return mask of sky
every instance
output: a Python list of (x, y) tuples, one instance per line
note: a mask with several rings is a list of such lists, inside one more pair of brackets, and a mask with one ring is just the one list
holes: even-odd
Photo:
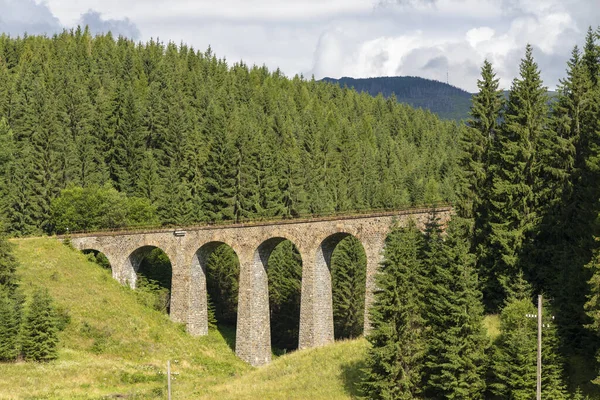
[(0, 31), (16, 36), (24, 34), (50, 34), (79, 25), (88, 25), (94, 33), (111, 31), (139, 41), (145, 41), (151, 38), (187, 44), (203, 51), (210, 45), (216, 54), (231, 63), (243, 60), (246, 64), (266, 65), (272, 69), (278, 68), (289, 77), (300, 74), (307, 78), (340, 77), (417, 76), (444, 81), (474, 93), (482, 64), (486, 58), (493, 63), (502, 88), (509, 89), (512, 79), (518, 74), (519, 60), (523, 57), (526, 44), (531, 43), (546, 86), (553, 90), (565, 73), (566, 62), (574, 45), (582, 46), (588, 26), (600, 26), (600, 0), (75, 0), (0, 0)]

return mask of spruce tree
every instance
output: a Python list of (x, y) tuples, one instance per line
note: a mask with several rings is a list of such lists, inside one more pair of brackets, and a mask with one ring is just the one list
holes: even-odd
[(425, 262), (430, 264), (428, 268), (433, 289), (427, 293), (426, 318), (429, 330), (427, 336), (427, 352), (425, 357), (424, 390), (428, 398), (465, 399), (483, 399), (486, 384), (485, 377), (487, 365), (485, 352), (488, 342), (483, 325), (483, 306), (479, 289), (474, 256), (469, 252), (468, 227), (464, 220), (457, 219), (450, 222), (446, 239), (442, 242), (439, 232), (435, 232), (429, 237)]
[(596, 43), (596, 34), (593, 30), (589, 25), (585, 40), (583, 62), (585, 66), (588, 73), (588, 77), (594, 87), (597, 85), (600, 74), (600, 52), (599, 47)]
[(531, 295), (529, 287), (524, 280), (523, 275), (519, 274), (513, 283), (513, 287), (509, 289), (511, 292), (500, 315), (501, 325), (501, 334), (495, 344), (492, 355), (492, 368), (493, 378), (490, 387), (491, 393), (499, 399), (529, 400), (535, 396), (536, 388), (536, 362), (537, 358), (536, 329), (535, 319), (526, 316), (536, 314), (536, 309), (530, 299)]
[(52, 299), (47, 290), (38, 288), (34, 292), (31, 300), (27, 308), (27, 312), (23, 328), (23, 334), (22, 351), (26, 360), (37, 361), (50, 361), (57, 358), (58, 334), (56, 315)]
[[(492, 368), (493, 376), (493, 381), (490, 387), (491, 391), (497, 398), (530, 399), (534, 397), (536, 391), (537, 351), (537, 309), (531, 300), (530, 288), (523, 278), (523, 274), (519, 274), (509, 290), (509, 297), (501, 313), (501, 334), (494, 347)], [(562, 400), (569, 398), (563, 378), (563, 361), (558, 348), (559, 344), (557, 333), (552, 316), (544, 305), (543, 309), (542, 352), (542, 395), (543, 399)]]
[(536, 159), (536, 144), (548, 126), (547, 116), (548, 112), (546, 88), (542, 86), (539, 69), (533, 58), (532, 47), (528, 44), (525, 56), (520, 65), (520, 77), (514, 80), (511, 89), (502, 127), (491, 150), (492, 161), (489, 170), (491, 186), (486, 213), (486, 239), (480, 245), (487, 249), (484, 256), (480, 260), (480, 273), (485, 284), (484, 297), (487, 307), (492, 310), (498, 309), (506, 295), (507, 288), (515, 277), (520, 267), (522, 250), (532, 231), (537, 218), (534, 200), (534, 184), (536, 180), (532, 166)]
[(19, 353), (19, 338), (21, 318), (20, 317), (21, 309), (12, 292), (5, 286), (0, 284), (0, 361), (12, 361), (16, 360)]
[(217, 322), (222, 324), (235, 326), (237, 317), (238, 290), (239, 282), (239, 262), (235, 253), (229, 246), (223, 244), (215, 248), (209, 256), (207, 263), (207, 289), (208, 295), (214, 308), (214, 315)]
[(377, 290), (374, 304), (371, 310), (372, 332), (366, 337), (371, 345), (368, 351), (365, 373), (362, 388), (366, 396), (373, 399), (412, 399), (420, 397), (424, 355), (426, 350), (425, 331), (425, 321), (422, 314), (424, 307), (424, 295), (428, 289), (421, 256), (423, 248), (423, 237), (415, 225), (411, 225), (405, 228), (396, 229), (387, 237), (384, 258), (377, 279)]
[(461, 152), (459, 163), (463, 172), (461, 176), (463, 180), (461, 185), (462, 191), (459, 195), (462, 200), (458, 205), (459, 215), (468, 218), (476, 218), (480, 226), (485, 218), (485, 210), (480, 209), (489, 188), (485, 187), (487, 180), (487, 169), (489, 165), (489, 155), (490, 143), (494, 141), (500, 127), (500, 118), (503, 101), (502, 92), (499, 88), (499, 81), (490, 62), (486, 60), (481, 69), (481, 78), (477, 80), (478, 92), (473, 98), (470, 112), (471, 118), (468, 122), (469, 128), (464, 130), (464, 134), (461, 138)]

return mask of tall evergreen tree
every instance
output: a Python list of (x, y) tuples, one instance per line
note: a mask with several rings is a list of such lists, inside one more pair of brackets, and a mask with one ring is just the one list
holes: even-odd
[[(524, 279), (521, 273), (513, 282), (506, 304), (501, 313), (501, 334), (495, 345), (493, 356), (493, 381), (490, 387), (491, 391), (497, 398), (530, 399), (534, 397), (536, 391), (537, 353), (537, 326), (536, 319), (531, 317), (537, 314), (537, 310), (531, 300), (530, 288)], [(554, 327), (545, 328), (553, 323), (551, 316), (544, 313), (543, 320), (544, 324), (542, 349), (542, 398), (560, 400), (569, 399), (563, 379), (563, 367), (561, 358), (558, 351), (558, 338)]]
[(36, 289), (27, 308), (27, 312), (23, 328), (23, 332), (22, 351), (26, 360), (37, 361), (50, 361), (57, 358), (58, 332), (56, 314), (52, 299), (46, 290), (42, 289)]
[(213, 306), (215, 318), (218, 323), (228, 325), (235, 325), (237, 321), (237, 311), (239, 280), (239, 262), (235, 253), (229, 246), (223, 244), (215, 248), (210, 255), (207, 262), (207, 290)]
[(367, 338), (371, 345), (368, 351), (366, 371), (362, 387), (366, 396), (373, 399), (412, 399), (421, 397), (421, 384), (423, 369), (423, 360), (426, 348), (425, 335), (425, 321), (422, 314), (424, 306), (424, 297), (427, 287), (423, 264), (420, 258), (423, 246), (423, 236), (414, 225), (394, 230), (387, 238), (383, 262), (377, 280), (377, 290), (374, 304), (371, 310), (372, 331)]
[(298, 348), (299, 332), (300, 310), (301, 280), (302, 276), (302, 259), (296, 247), (289, 241), (285, 241), (276, 246), (269, 258), (267, 272), (269, 284), (269, 304), (271, 323), (271, 337), (273, 348), (292, 350)]
[(539, 69), (533, 58), (532, 47), (528, 44), (525, 56), (520, 65), (520, 77), (513, 81), (501, 131), (495, 141), (491, 151), (492, 162), (489, 171), (492, 186), (487, 207), (487, 226), (482, 229), (488, 231), (487, 240), (481, 244), (487, 249), (485, 256), (480, 259), (480, 269), (484, 284), (484, 298), (489, 309), (493, 310), (498, 309), (506, 295), (506, 289), (519, 270), (522, 249), (536, 222), (536, 211), (534, 205), (534, 190), (535, 177), (532, 166), (536, 160), (536, 145), (539, 138), (548, 127), (548, 112), (546, 88), (542, 86)]
[(6, 286), (0, 285), (0, 361), (12, 361), (16, 360), (19, 353), (19, 342), (20, 324), (21, 320), (20, 315), (21, 310), (13, 295)]
[(460, 216), (484, 221), (485, 216), (481, 207), (489, 188), (485, 186), (487, 182), (487, 169), (489, 165), (489, 155), (490, 145), (495, 139), (500, 128), (500, 119), (503, 102), (502, 92), (499, 88), (499, 81), (490, 62), (486, 60), (481, 70), (481, 77), (477, 82), (479, 91), (473, 98), (471, 108), (471, 118), (468, 123), (470, 129), (466, 129), (461, 140), (461, 156), (458, 162), (463, 172), (462, 176), (463, 180), (461, 187), (463, 191), (459, 197), (464, 200), (458, 204)]
[(488, 342), (483, 325), (483, 306), (479, 289), (474, 256), (469, 253), (468, 226), (463, 219), (450, 222), (447, 237), (443, 242), (439, 232), (434, 232), (429, 236), (425, 262), (430, 264), (428, 268), (432, 282), (432, 290), (427, 293), (426, 318), (429, 329), (427, 336), (427, 348), (424, 371), (424, 390), (427, 398), (464, 399), (483, 399), (486, 384), (485, 377), (487, 365), (485, 352)]

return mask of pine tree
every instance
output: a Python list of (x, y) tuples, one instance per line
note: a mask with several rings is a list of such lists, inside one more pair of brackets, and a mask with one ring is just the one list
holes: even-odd
[(536, 159), (536, 144), (548, 126), (547, 116), (548, 112), (546, 89), (542, 84), (540, 73), (532, 55), (532, 47), (527, 45), (525, 57), (520, 64), (520, 77), (513, 81), (501, 131), (495, 141), (491, 151), (491, 163), (489, 171), (492, 186), (486, 208), (488, 222), (483, 230), (488, 231), (487, 238), (480, 246), (486, 247), (485, 257), (480, 258), (480, 273), (485, 284), (484, 297), (488, 309), (497, 310), (505, 296), (507, 288), (519, 269), (522, 250), (533, 228), (537, 218), (534, 200), (534, 184), (536, 180), (532, 166)]
[(58, 334), (56, 315), (52, 299), (46, 290), (42, 289), (37, 289), (34, 293), (28, 307), (23, 329), (23, 334), (22, 351), (26, 360), (37, 361), (50, 361), (57, 358)]
[(536, 388), (536, 362), (537, 358), (536, 329), (535, 319), (526, 317), (537, 312), (530, 298), (529, 288), (521, 273), (514, 282), (508, 299), (500, 315), (501, 323), (501, 334), (497, 341), (493, 350), (492, 363), (493, 380), (489, 387), (492, 393), (500, 399), (530, 400), (535, 396)]
[(361, 386), (365, 395), (373, 399), (412, 399), (420, 397), (424, 354), (426, 349), (425, 334), (425, 321), (422, 314), (424, 303), (423, 297), (427, 287), (423, 264), (420, 258), (423, 247), (422, 235), (413, 224), (406, 228), (398, 228), (387, 237), (384, 258), (377, 280), (378, 290), (375, 295), (375, 302), (371, 311), (372, 331), (367, 338), (372, 347), (368, 350), (365, 376)]
[(481, 208), (488, 190), (486, 186), (488, 182), (486, 171), (489, 165), (489, 157), (490, 143), (494, 141), (500, 128), (500, 119), (503, 102), (502, 92), (499, 88), (499, 81), (490, 62), (486, 60), (481, 70), (481, 77), (477, 82), (479, 91), (473, 98), (471, 108), (471, 118), (468, 123), (470, 129), (464, 129), (464, 135), (461, 139), (461, 153), (459, 164), (463, 172), (460, 177), (464, 180), (460, 186), (463, 192), (459, 195), (462, 200), (458, 205), (459, 216), (466, 218), (476, 218), (477, 227), (482, 225), (485, 218), (485, 211)]
[(589, 25), (585, 41), (584, 49), (583, 62), (585, 66), (588, 73), (588, 77), (594, 87), (597, 85), (600, 74), (600, 55), (599, 46), (596, 45), (596, 35), (591, 26)]
[[(537, 310), (531, 300), (529, 285), (523, 280), (523, 275), (519, 274), (509, 290), (509, 297), (506, 304), (501, 313), (501, 334), (494, 348), (492, 369), (494, 378), (491, 386), (491, 392), (499, 398), (530, 399), (535, 395), (536, 388), (537, 354), (537, 319), (530, 317), (537, 314)], [(558, 349), (558, 338), (553, 319), (548, 313), (546, 303), (543, 308), (542, 355), (542, 397), (546, 399), (561, 400), (569, 398), (563, 379), (563, 362)]]
[(341, 241), (336, 247), (331, 257), (332, 296), (334, 323), (335, 338), (356, 338), (363, 334), (366, 279), (366, 256), (360, 241), (353, 236), (349, 236)]
[(15, 361), (19, 353), (19, 338), (21, 318), (20, 317), (21, 309), (12, 292), (5, 286), (0, 283), (0, 361)]
[(428, 264), (432, 282), (432, 288), (427, 297), (427, 324), (430, 330), (427, 335), (427, 353), (425, 357), (424, 389), (428, 398), (467, 399), (483, 399), (485, 387), (486, 357), (485, 352), (488, 342), (483, 325), (483, 309), (473, 255), (469, 253), (468, 227), (464, 220), (455, 220), (450, 222), (447, 238), (443, 242), (439, 233), (434, 231), (428, 240), (428, 249), (425, 260)]

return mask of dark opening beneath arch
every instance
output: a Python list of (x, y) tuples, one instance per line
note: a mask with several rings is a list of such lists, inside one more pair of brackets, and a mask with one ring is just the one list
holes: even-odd
[(82, 251), (82, 253), (86, 255), (88, 259), (89, 260), (97, 264), (103, 268), (106, 269), (111, 270), (112, 268), (108, 259), (103, 253), (97, 250), (91, 249), (87, 249)]
[(276, 354), (298, 349), (299, 336), (302, 269), (302, 261), (300, 253), (294, 244), (288, 240), (283, 240), (273, 248), (268, 258), (267, 271), (268, 280), (271, 339), (273, 350)]
[(136, 290), (142, 302), (147, 306), (161, 312), (168, 314), (170, 313), (170, 305), (172, 274), (172, 266), (168, 257), (164, 251), (156, 247), (149, 247), (144, 249), (139, 255), (139, 266), (136, 271), (137, 278), (136, 283)]
[(336, 339), (356, 338), (362, 335), (364, 330), (364, 320), (366, 281), (366, 257), (364, 249), (359, 240), (353, 236), (347, 236), (338, 242), (332, 253), (330, 266), (332, 285), (332, 295), (334, 326), (334, 335)]
[(238, 299), (240, 266), (238, 257), (236, 253), (229, 245), (219, 242), (204, 245), (200, 252), (200, 257), (202, 257), (206, 275), (208, 309), (209, 327), (216, 327), (226, 340), (231, 347), (235, 349), (236, 325), (237, 321)]

